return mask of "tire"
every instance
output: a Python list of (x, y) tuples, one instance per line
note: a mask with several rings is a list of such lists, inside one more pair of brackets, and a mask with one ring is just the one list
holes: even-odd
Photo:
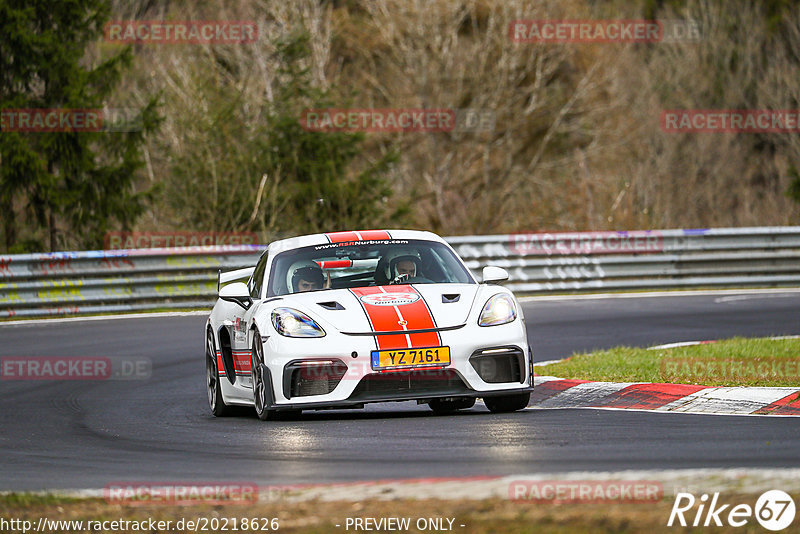
[(303, 411), (301, 410), (287, 410), (279, 411), (267, 408), (267, 391), (266, 380), (264, 371), (265, 367), (263, 353), (263, 346), (260, 341), (260, 333), (256, 330), (253, 335), (253, 344), (251, 352), (251, 373), (253, 388), (255, 413), (261, 421), (274, 420), (287, 420), (297, 416)]
[(224, 399), (222, 395), (214, 339), (212, 331), (208, 329), (206, 341), (206, 359), (207, 393), (209, 405), (212, 414), (217, 417), (222, 417), (231, 415), (232, 411), (231, 407), (225, 404)]
[(256, 414), (260, 420), (264, 421), (273, 419), (275, 413), (266, 407), (267, 401), (267, 391), (264, 370), (263, 347), (259, 333), (256, 329), (253, 336), (253, 343), (251, 353), (251, 374), (253, 387), (254, 403)]
[(435, 413), (441, 415), (454, 413), (459, 410), (471, 408), (475, 403), (476, 398), (460, 398), (454, 399), (438, 398), (436, 399), (432, 399), (428, 404), (429, 408)]
[(516, 411), (523, 409), (527, 406), (530, 400), (530, 393), (522, 393), (513, 395), (485, 397), (483, 400), (486, 406), (492, 413), (504, 413)]

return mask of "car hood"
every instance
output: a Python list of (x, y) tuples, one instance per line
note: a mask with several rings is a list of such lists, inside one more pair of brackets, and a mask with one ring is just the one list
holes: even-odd
[[(326, 330), (331, 327), (342, 332), (353, 333), (364, 333), (376, 331), (401, 331), (405, 328), (412, 330), (418, 328), (444, 328), (462, 325), (466, 322), (479, 288), (478, 284), (448, 284), (437, 284), (387, 285), (388, 286), (328, 290), (288, 295), (273, 302), (274, 306), (294, 307), (310, 315)], [(403, 320), (407, 325), (400, 325)]]

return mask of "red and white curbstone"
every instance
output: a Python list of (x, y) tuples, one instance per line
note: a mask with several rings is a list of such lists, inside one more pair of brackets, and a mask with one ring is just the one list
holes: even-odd
[(578, 408), (594, 408), (648, 410), (663, 412), (736, 415), (769, 415), (800, 416), (800, 388), (784, 387), (714, 387), (680, 384), (595, 382), (580, 380), (565, 379), (537, 375), (529, 409)]

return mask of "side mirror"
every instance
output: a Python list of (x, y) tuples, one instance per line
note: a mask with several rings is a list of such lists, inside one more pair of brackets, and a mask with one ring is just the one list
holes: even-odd
[(252, 305), (252, 299), (250, 295), (249, 290), (246, 284), (241, 282), (234, 282), (223, 287), (219, 292), (219, 298), (224, 301), (233, 302), (237, 304), (246, 310)]
[(482, 283), (495, 283), (505, 281), (509, 279), (509, 273), (504, 269), (499, 267), (493, 266), (485, 266), (482, 271)]

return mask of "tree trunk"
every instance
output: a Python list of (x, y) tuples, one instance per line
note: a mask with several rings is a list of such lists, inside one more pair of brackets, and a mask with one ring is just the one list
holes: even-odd
[(16, 243), (16, 228), (15, 219), (13, 211), (13, 202), (11, 197), (0, 200), (0, 213), (2, 213), (3, 221), (3, 228), (5, 244), (5, 251), (10, 251), (12, 246)]
[(48, 216), (49, 222), (49, 234), (50, 248), (50, 252), (55, 252), (57, 245), (57, 234), (55, 217), (54, 210), (52, 206), (48, 207), (49, 212)]

